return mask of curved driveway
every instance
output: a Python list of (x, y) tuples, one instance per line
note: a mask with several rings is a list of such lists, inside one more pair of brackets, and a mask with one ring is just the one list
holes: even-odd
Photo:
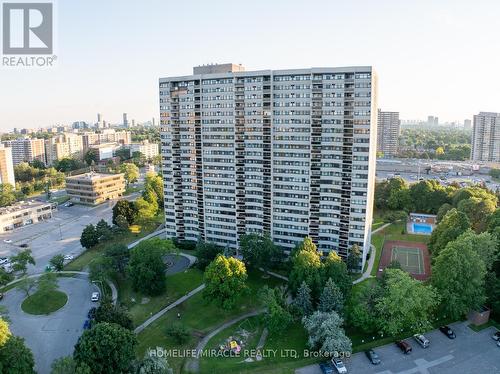
[(58, 277), (59, 289), (67, 294), (68, 300), (64, 307), (49, 315), (41, 315), (37, 316), (24, 313), (21, 308), (21, 304), (25, 297), (23, 292), (14, 288), (6, 293), (0, 304), (7, 307), (10, 321), (10, 328), (13, 334), (24, 338), (28, 347), (32, 350), (35, 359), (36, 369), (39, 374), (50, 374), (50, 367), (54, 359), (72, 354), (74, 346), (83, 331), (83, 324), (87, 317), (88, 310), (97, 304), (90, 302), (91, 293), (98, 290), (96, 286), (89, 283), (86, 278)]

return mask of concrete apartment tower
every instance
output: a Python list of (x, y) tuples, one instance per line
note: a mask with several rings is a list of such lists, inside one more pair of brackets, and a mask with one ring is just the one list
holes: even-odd
[(471, 158), (473, 161), (496, 162), (500, 162), (500, 113), (488, 112), (481, 112), (478, 114), (473, 116), (473, 122), (472, 147)]
[(128, 118), (127, 117), (127, 113), (123, 113), (123, 126), (126, 128), (130, 127), (129, 126)]
[(39, 139), (21, 138), (16, 140), (6, 141), (3, 143), (6, 147), (10, 147), (12, 149), (12, 153), (13, 165), (15, 166), (23, 162), (33, 162), (34, 160), (38, 160), (46, 164), (45, 148), (45, 144), (44, 139)]
[(379, 109), (378, 111), (377, 134), (377, 152), (382, 152), (385, 157), (392, 157), (396, 156), (398, 149), (398, 143), (400, 132), (400, 125), (399, 112), (395, 112), (383, 111)]
[(309, 235), (323, 252), (336, 251), (344, 258), (355, 243), (363, 249), (363, 265), (370, 246), (375, 170), (377, 120), (376, 75), (369, 66), (337, 68), (314, 68), (287, 70), (267, 70), (246, 72), (241, 65), (224, 64), (195, 67), (193, 75), (159, 79), (160, 105), (161, 146), (165, 192), (166, 231), (168, 236), (186, 240), (201, 239), (236, 249), (241, 234), (252, 233), (269, 234), (276, 244), (291, 249)]
[(6, 184), (8, 183), (15, 187), (15, 180), (13, 164), (12, 153), (12, 148), (2, 146), (1, 144), (0, 149), (0, 184)]

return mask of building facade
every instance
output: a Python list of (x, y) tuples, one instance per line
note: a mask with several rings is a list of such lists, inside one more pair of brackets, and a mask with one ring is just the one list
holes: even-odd
[(130, 151), (130, 155), (133, 156), (134, 152), (139, 152), (145, 156), (148, 160), (158, 156), (159, 152), (159, 145), (156, 143), (151, 143), (150, 144), (148, 140), (145, 140), (145, 141), (137, 143), (132, 143), (128, 145)]
[(0, 146), (0, 184), (10, 184), (15, 188), (15, 178), (13, 164), (12, 153), (12, 149), (8, 147)]
[(471, 158), (473, 161), (496, 162), (500, 162), (500, 113), (488, 112), (481, 112), (473, 117), (473, 129)]
[(116, 131), (113, 129), (104, 129), (97, 133), (95, 132), (86, 132), (82, 135), (83, 147), (83, 151), (85, 152), (93, 146), (106, 143), (118, 143), (122, 145), (126, 145), (131, 143), (131, 133), (128, 131)]
[(81, 159), (83, 156), (83, 140), (81, 135), (77, 134), (67, 133), (63, 133), (65, 134), (58, 135), (48, 139), (45, 142), (45, 147), (47, 164), (51, 164), (56, 161), (60, 160), (64, 158), (70, 158)]
[(0, 208), (0, 232), (6, 232), (11, 231), (17, 228), (43, 221), (52, 218), (53, 211), (57, 209), (55, 204), (36, 202), (30, 201), (32, 202), (20, 202), (4, 208)]
[(34, 160), (38, 160), (46, 164), (45, 148), (45, 144), (44, 139), (39, 139), (22, 138), (4, 142), (4, 146), (12, 148), (12, 157), (14, 166), (15, 166), (23, 162), (33, 162)]
[(363, 250), (363, 265), (370, 245), (376, 150), (376, 76), (370, 67), (323, 68), (245, 72), (241, 65), (228, 64), (194, 68), (194, 75), (159, 79), (162, 166), (165, 190), (166, 231), (169, 236), (187, 240), (202, 239), (236, 249), (241, 234), (249, 233), (269, 234), (276, 244), (291, 249), (306, 236), (310, 236), (322, 251), (335, 251), (345, 258), (353, 244), (358, 244)]
[(377, 152), (382, 152), (385, 157), (395, 157), (398, 151), (398, 144), (400, 132), (400, 125), (399, 112), (395, 112), (383, 111), (379, 109), (378, 111), (377, 134)]
[(123, 195), (125, 188), (125, 183), (124, 174), (101, 174), (92, 172), (84, 174), (72, 176), (66, 178), (66, 191), (72, 201), (84, 204), (96, 205), (104, 202), (108, 200), (117, 198)]

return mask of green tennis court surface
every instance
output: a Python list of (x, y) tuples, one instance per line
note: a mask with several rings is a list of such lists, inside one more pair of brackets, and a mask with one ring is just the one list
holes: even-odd
[(391, 261), (396, 261), (400, 263), (402, 269), (412, 274), (424, 274), (424, 265), (422, 251), (417, 248), (393, 247), (392, 252)]

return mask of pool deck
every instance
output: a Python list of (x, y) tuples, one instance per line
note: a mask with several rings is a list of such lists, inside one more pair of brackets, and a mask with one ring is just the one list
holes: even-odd
[[(407, 230), (407, 232), (410, 234), (423, 235), (431, 235), (435, 227), (435, 225), (428, 223), (417, 222), (413, 222), (409, 221), (406, 226)], [(426, 226), (430, 226), (431, 228), (429, 232), (415, 231), (414, 232), (413, 226), (414, 224), (419, 225)]]

